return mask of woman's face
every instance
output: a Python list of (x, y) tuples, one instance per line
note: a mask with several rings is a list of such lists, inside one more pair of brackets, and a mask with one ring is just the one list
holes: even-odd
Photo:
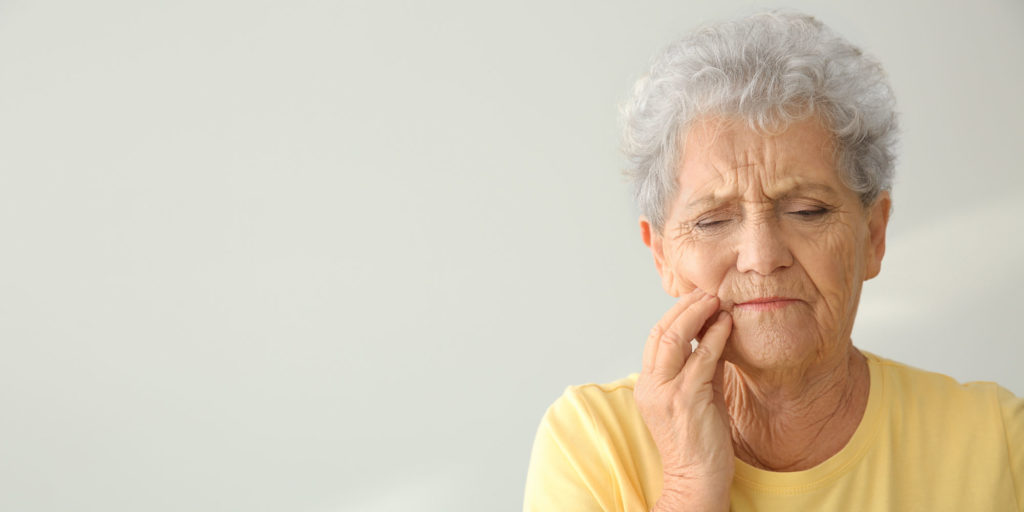
[(733, 315), (733, 330), (726, 348), (726, 359), (747, 369), (793, 369), (846, 354), (862, 283), (878, 273), (884, 249), (885, 229), (891, 203), (884, 191), (872, 207), (863, 207), (857, 194), (846, 187), (837, 174), (831, 136), (814, 118), (790, 125), (784, 132), (773, 136), (760, 134), (741, 124), (711, 118), (693, 124), (686, 135), (685, 148), (678, 168), (679, 192), (671, 206), (663, 233), (653, 233), (645, 219), (640, 219), (645, 242), (651, 247), (664, 287), (674, 297), (698, 288), (721, 298), (721, 308)]

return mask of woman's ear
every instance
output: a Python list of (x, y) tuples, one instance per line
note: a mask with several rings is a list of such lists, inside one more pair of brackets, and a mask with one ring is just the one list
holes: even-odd
[(865, 280), (876, 277), (880, 273), (881, 263), (885, 250), (886, 231), (891, 211), (891, 199), (889, 191), (882, 191), (869, 209), (868, 216), (868, 232), (869, 232), (866, 264), (867, 268)]
[(661, 278), (663, 288), (670, 295), (674, 297), (680, 297), (676, 287), (674, 272), (666, 262), (664, 254), (663, 239), (653, 228), (650, 222), (645, 216), (641, 216), (639, 221), (643, 243), (651, 250), (656, 268)]

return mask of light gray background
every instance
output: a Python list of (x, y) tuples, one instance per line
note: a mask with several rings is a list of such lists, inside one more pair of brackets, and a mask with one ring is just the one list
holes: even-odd
[[(653, 52), (699, 22), (751, 12), (756, 2), (194, 1), (10, 1), (0, 3), (0, 509), (15, 511), (470, 511), (519, 509), (532, 435), (544, 410), (568, 384), (612, 380), (636, 370), (646, 332), (670, 305), (640, 238), (618, 154), (617, 108)], [(885, 63), (898, 96), (905, 132), (888, 251), (881, 276), (866, 286), (854, 339), (863, 349), (965, 380), (994, 380), (1024, 395), (1020, 322), (1024, 300), (1024, 185), (1020, 153), (1024, 139), (1024, 5), (1018, 0), (791, 2), (824, 20)]]

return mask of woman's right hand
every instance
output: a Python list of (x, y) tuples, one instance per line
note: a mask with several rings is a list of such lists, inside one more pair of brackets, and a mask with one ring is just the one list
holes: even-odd
[[(635, 386), (634, 395), (639, 411), (651, 434), (661, 456), (664, 478), (662, 495), (654, 510), (729, 510), (729, 491), (734, 471), (734, 461), (730, 424), (722, 388), (723, 365), (722, 354), (732, 327), (732, 317), (725, 311), (719, 312), (719, 299), (698, 289), (684, 296), (668, 311), (651, 331), (644, 350), (642, 371)], [(699, 346), (692, 351), (690, 342), (698, 338)]]

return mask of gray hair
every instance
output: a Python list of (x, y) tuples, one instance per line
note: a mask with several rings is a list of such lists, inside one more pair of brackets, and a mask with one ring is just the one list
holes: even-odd
[(863, 205), (871, 205), (882, 190), (891, 190), (898, 130), (894, 96), (880, 64), (811, 16), (792, 12), (775, 11), (706, 26), (670, 45), (654, 57), (649, 73), (637, 81), (632, 99), (622, 106), (624, 125), (624, 150), (632, 166), (627, 172), (634, 182), (637, 204), (656, 232), (662, 233), (671, 202), (677, 193), (676, 172), (682, 135), (693, 122), (705, 116), (735, 117), (746, 121), (751, 128), (769, 133), (816, 114), (835, 136), (837, 169), (843, 182), (860, 196)]

